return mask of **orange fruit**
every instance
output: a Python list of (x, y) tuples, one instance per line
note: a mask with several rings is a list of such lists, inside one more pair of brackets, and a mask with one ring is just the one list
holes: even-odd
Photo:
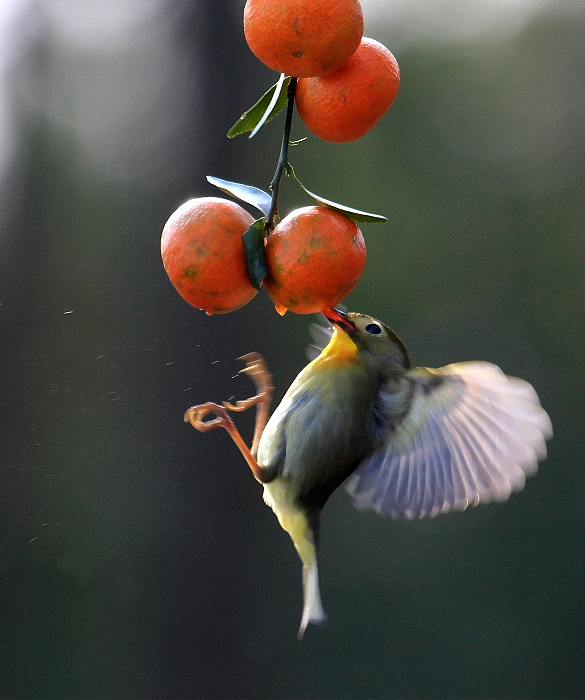
[(251, 284), (247, 275), (242, 237), (253, 221), (253, 217), (238, 204), (221, 198), (207, 197), (189, 200), (177, 209), (166, 222), (161, 236), (161, 251), (164, 267), (171, 281), (181, 296), (192, 306), (206, 311), (208, 315), (233, 311), (246, 304), (256, 295), (257, 291)]
[(342, 66), (358, 48), (363, 32), (363, 15), (359, 0), (247, 0), (244, 10), (244, 33), (250, 49), (261, 61), (274, 70), (296, 77), (321, 76)]
[(276, 305), (277, 311), (282, 314), (288, 309), (300, 314), (315, 313), (340, 303), (356, 285), (364, 269), (366, 260), (366, 249), (363, 237), (355, 222), (340, 212), (324, 206), (310, 206), (295, 210), (282, 220), (268, 237), (265, 246), (268, 274), (264, 281), (267, 292)]
[(322, 140), (333, 142), (346, 142), (356, 140), (368, 132), (381, 118), (391, 106), (399, 89), (400, 73), (398, 64), (392, 53), (380, 43), (368, 38), (363, 38), (358, 49), (345, 64), (333, 72), (321, 77), (302, 78), (297, 82), (296, 103), (299, 115), (308, 129)]

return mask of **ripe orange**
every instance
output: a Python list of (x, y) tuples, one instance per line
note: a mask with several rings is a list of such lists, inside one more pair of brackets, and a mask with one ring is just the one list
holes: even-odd
[(264, 284), (279, 313), (284, 313), (287, 309), (302, 314), (315, 313), (340, 303), (356, 285), (364, 269), (366, 260), (366, 250), (363, 237), (355, 222), (340, 212), (324, 206), (310, 206), (295, 210), (281, 221), (267, 238), (265, 247), (268, 271)]
[(363, 14), (358, 0), (247, 0), (244, 10), (244, 33), (250, 49), (261, 61), (274, 70), (296, 77), (321, 76), (342, 66), (358, 48), (363, 32)]
[(165, 225), (161, 239), (161, 250), (164, 267), (171, 281), (181, 296), (192, 306), (206, 311), (208, 315), (233, 311), (246, 304), (256, 295), (257, 291), (250, 283), (247, 275), (242, 237), (253, 221), (252, 216), (238, 204), (221, 198), (207, 197), (189, 200), (174, 212)]
[(380, 43), (371, 39), (363, 38), (358, 49), (344, 65), (326, 76), (302, 78), (298, 82), (296, 94), (297, 109), (302, 120), (310, 131), (321, 139), (332, 142), (346, 142), (356, 140), (368, 132), (381, 118), (391, 106), (399, 89), (400, 73), (398, 64), (392, 53)]

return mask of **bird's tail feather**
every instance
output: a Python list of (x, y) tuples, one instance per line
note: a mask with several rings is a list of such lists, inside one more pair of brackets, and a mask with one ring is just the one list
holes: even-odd
[(308, 624), (313, 624), (321, 626), (325, 624), (327, 620), (321, 601), (318, 572), (317, 560), (314, 556), (312, 563), (308, 566), (303, 564), (303, 581), (304, 603), (302, 616), (297, 639), (302, 640)]
[(298, 638), (302, 639), (308, 624), (323, 625), (327, 619), (321, 603), (317, 562), (317, 549), (319, 525), (319, 511), (308, 511), (298, 505), (296, 491), (289, 481), (279, 478), (264, 484), (264, 500), (274, 511), (283, 529), (288, 532), (303, 564), (303, 581), (304, 603)]

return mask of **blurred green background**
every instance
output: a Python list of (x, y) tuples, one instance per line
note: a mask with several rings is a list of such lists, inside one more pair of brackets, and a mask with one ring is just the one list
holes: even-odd
[[(188, 197), (218, 194), (205, 180), (206, 173), (267, 188), (276, 164), (283, 119), (275, 120), (252, 140), (224, 138), (229, 125), (276, 79), (246, 48), (241, 25), (243, 0), (4, 0), (0, 8), (0, 428), (0, 696), (4, 698), (576, 698), (585, 696), (585, 544), (584, 399), (585, 7), (581, 1), (511, 0), (504, 2), (363, 0), (367, 34), (387, 44), (401, 64), (402, 84), (396, 104), (371, 134), (352, 144), (332, 145), (310, 138), (290, 153), (303, 184), (325, 197), (389, 216), (386, 225), (363, 225), (369, 256), (366, 272), (346, 306), (377, 316), (403, 336), (415, 365), (439, 366), (461, 360), (486, 359), (533, 383), (552, 419), (556, 433), (539, 474), (508, 502), (418, 522), (394, 522), (354, 511), (344, 491), (335, 494), (325, 511), (322, 538), (322, 589), (330, 624), (295, 641), (301, 608), (301, 566), (286, 534), (262, 502), (260, 488), (223, 430), (202, 436), (183, 423), (183, 412), (194, 403), (247, 396), (252, 385), (237, 373), (241, 353), (263, 352), (276, 378), (278, 399), (304, 364), (312, 317), (277, 316), (263, 291), (244, 310), (210, 318), (181, 301), (160, 264), (159, 235), (170, 213)], [(285, 181), (280, 211), (310, 203), (299, 189)], [(249, 434), (253, 417), (242, 414), (238, 422)], [(297, 118), (292, 136), (307, 135)]]

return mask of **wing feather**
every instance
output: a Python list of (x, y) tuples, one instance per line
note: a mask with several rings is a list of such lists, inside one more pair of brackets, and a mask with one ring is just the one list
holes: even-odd
[[(501, 433), (497, 424), (487, 415), (482, 424), (469, 409), (461, 411), (461, 422), (468, 430), (466, 437), (471, 444), (475, 446), (477, 455), (487, 472), (490, 482), (498, 487), (501, 480), (500, 475), (510, 482), (510, 489), (516, 482), (521, 489), (524, 483), (524, 472), (519, 465), (537, 461), (535, 453), (527, 444), (514, 439), (514, 435)], [(510, 492), (509, 488), (506, 498)]]
[(431, 509), (434, 498), (433, 493), (438, 500), (441, 500), (441, 495), (438, 491), (436, 480), (436, 472), (431, 444), (429, 443), (426, 423), (422, 428), (420, 435), (417, 435), (417, 454), (419, 458), (425, 465), (425, 476), (422, 486), (422, 507), (425, 512)]
[(453, 433), (453, 426), (450, 425), (449, 417), (447, 415), (444, 420), (444, 429), (449, 452), (453, 455), (452, 463), (453, 479), (459, 481), (461, 485), (457, 500), (453, 505), (453, 508), (458, 510), (466, 508), (469, 503), (469, 494), (474, 492), (476, 488), (473, 478), (467, 467), (467, 462), (468, 456), (461, 441), (457, 439), (457, 435)]
[(452, 472), (450, 464), (451, 457), (447, 443), (443, 435), (434, 421), (429, 421), (426, 423), (428, 432), (432, 435), (434, 454), (434, 465), (436, 476), (436, 483), (440, 484), (441, 488), (433, 496), (433, 506), (429, 512), (429, 516), (442, 512), (446, 512), (455, 507), (456, 497), (452, 476)]
[(505, 455), (499, 454), (494, 445), (482, 440), (481, 436), (467, 420), (465, 414), (460, 413), (449, 420), (453, 425), (452, 429), (456, 434), (457, 443), (459, 448), (464, 455), (464, 468), (468, 475), (468, 496), (469, 504), (476, 505), (481, 501), (490, 500), (490, 496), (499, 501), (500, 494), (505, 493), (505, 499), (509, 496), (511, 488), (507, 479), (504, 484), (499, 476), (499, 460), (506, 459)]
[(439, 370), (415, 369), (407, 372), (408, 381), (413, 382), (412, 404), (407, 414), (395, 426), (392, 421), (392, 394), (385, 388), (380, 395), (390, 428), (382, 445), (362, 462), (345, 485), (358, 509), (372, 509), (384, 515), (411, 518), (430, 516), (484, 502), (506, 500), (512, 492), (523, 488), (526, 476), (535, 473), (538, 461), (546, 457), (546, 440), (552, 436), (551, 423), (532, 386), (525, 381), (507, 376), (492, 363), (476, 362), (449, 365)]

